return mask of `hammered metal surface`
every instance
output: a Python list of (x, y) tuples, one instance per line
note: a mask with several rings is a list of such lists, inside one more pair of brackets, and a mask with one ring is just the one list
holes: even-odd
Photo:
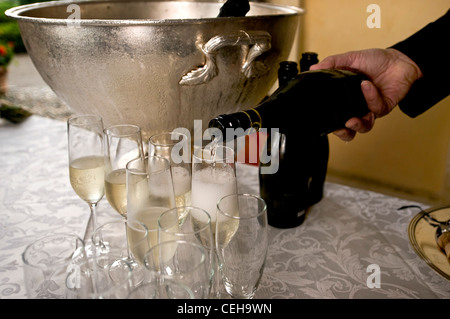
[[(252, 10), (244, 18), (215, 18), (222, 3), (162, 1), (132, 1), (94, 1), (72, 2), (60, 1), (27, 5), (10, 9), (7, 14), (18, 21), (28, 53), (41, 76), (57, 95), (77, 113), (97, 113), (103, 117), (106, 125), (129, 123), (140, 125), (146, 138), (156, 132), (182, 127), (192, 130), (195, 120), (202, 119), (204, 129), (210, 119), (220, 114), (253, 107), (261, 101), (277, 79), (278, 63), (288, 58), (302, 10), (297, 8), (259, 3), (251, 3)], [(211, 39), (218, 36), (226, 37), (241, 32), (270, 34), (270, 49), (251, 57), (264, 72), (246, 73), (242, 71), (254, 44), (250, 41), (221, 47), (214, 55), (217, 74), (208, 81), (195, 85), (181, 85), (180, 81), (184, 75), (206, 63), (201, 47)], [(69, 20), (71, 13), (66, 11), (69, 4), (77, 4), (81, 20)]]

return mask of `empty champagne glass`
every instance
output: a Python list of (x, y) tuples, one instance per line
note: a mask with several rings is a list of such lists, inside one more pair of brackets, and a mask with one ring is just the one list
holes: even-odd
[(149, 138), (148, 147), (150, 157), (154, 155), (167, 158), (170, 162), (173, 182), (174, 186), (175, 199), (177, 207), (184, 206), (189, 206), (191, 203), (191, 151), (190, 141), (186, 135), (178, 132), (165, 132), (154, 135)]
[(196, 243), (182, 240), (166, 241), (153, 246), (145, 255), (145, 265), (147, 269), (148, 278), (149, 282), (154, 282), (163, 283), (167, 280), (175, 281), (191, 289), (194, 298), (199, 299), (207, 298), (209, 296), (210, 284), (210, 277), (207, 253), (204, 247)]
[(267, 210), (265, 201), (261, 198), (257, 196), (248, 194), (234, 194), (223, 197), (217, 204), (216, 239), (217, 254), (219, 261), (219, 266), (222, 276), (223, 283), (226, 291), (232, 298), (253, 298), (260, 281), (264, 268), (268, 247), (268, 233)]
[(28, 298), (33, 299), (82, 299), (89, 298), (93, 290), (91, 269), (88, 260), (83, 240), (77, 236), (72, 234), (53, 234), (38, 239), (29, 244), (24, 251), (22, 255), (24, 266), (24, 280)]
[(143, 223), (136, 221), (130, 221), (125, 219), (108, 222), (98, 227), (94, 232), (92, 236), (92, 240), (95, 250), (94, 260), (98, 271), (97, 275), (104, 272), (114, 284), (121, 284), (129, 280), (131, 286), (135, 286), (142, 282), (144, 278), (144, 267), (136, 268), (137, 260), (143, 265), (144, 256), (150, 247), (149, 244), (147, 227)]
[(79, 197), (88, 203), (90, 210), (90, 219), (92, 232), (97, 228), (97, 223), (96, 208), (98, 203), (102, 198), (104, 194), (104, 166), (103, 143), (103, 122), (101, 117), (96, 115), (79, 115), (69, 118), (67, 122), (69, 167), (70, 182), (74, 190)]
[(158, 233), (159, 242), (175, 240), (182, 240), (196, 243), (204, 247), (207, 254), (208, 261), (207, 262), (210, 275), (211, 287), (212, 287), (216, 266), (215, 249), (213, 233), (210, 215), (204, 210), (198, 207), (186, 206), (182, 206), (163, 212), (159, 218), (158, 223), (159, 228)]
[[(89, 299), (122, 299), (126, 298), (130, 291), (136, 287), (130, 283), (132, 271), (130, 267), (128, 276), (124, 276), (118, 280), (118, 278), (111, 278), (108, 269), (103, 268), (95, 265), (95, 261), (91, 257), (91, 261), (94, 266), (94, 281), (95, 289), (89, 297)], [(122, 271), (126, 271), (125, 267)]]
[(140, 158), (132, 160), (126, 165), (127, 183), (127, 210), (128, 220), (139, 220), (148, 227), (150, 244), (152, 247), (158, 243), (157, 233), (159, 216), (165, 211), (175, 207), (175, 202), (173, 186), (170, 167), (170, 162), (165, 158), (157, 156), (147, 156), (144, 158)]

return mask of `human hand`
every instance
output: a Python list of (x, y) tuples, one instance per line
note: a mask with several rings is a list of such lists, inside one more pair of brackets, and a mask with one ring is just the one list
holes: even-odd
[(347, 121), (344, 128), (335, 131), (334, 134), (345, 141), (351, 141), (355, 136), (357, 132), (362, 133), (370, 131), (373, 127), (376, 118), (381, 117), (387, 114), (405, 97), (413, 83), (423, 75), (420, 68), (408, 57), (399, 51), (391, 48), (387, 49), (371, 49), (356, 51), (351, 51), (346, 53), (330, 56), (319, 63), (310, 67), (310, 70), (324, 69), (327, 68), (346, 69), (366, 75), (371, 80), (361, 82), (361, 88), (367, 102), (370, 113), (361, 118), (352, 118)]

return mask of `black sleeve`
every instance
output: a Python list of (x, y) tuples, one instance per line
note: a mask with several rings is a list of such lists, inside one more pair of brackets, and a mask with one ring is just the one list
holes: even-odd
[(419, 67), (423, 73), (423, 77), (415, 82), (406, 96), (399, 104), (400, 109), (406, 114), (411, 117), (415, 117), (421, 114), (443, 99), (450, 94), (450, 40), (450, 9), (446, 14), (437, 20), (429, 24), (405, 40), (394, 45), (391, 47), (403, 53), (413, 60)]

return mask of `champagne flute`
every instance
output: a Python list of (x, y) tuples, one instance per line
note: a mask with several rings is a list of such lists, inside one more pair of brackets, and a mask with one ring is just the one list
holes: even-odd
[(192, 206), (198, 207), (203, 209), (210, 213), (213, 231), (215, 228), (217, 204), (218, 200), (224, 196), (237, 193), (237, 185), (234, 152), (231, 148), (224, 146), (216, 145), (216, 146), (197, 149), (194, 153), (192, 165)]
[[(120, 124), (107, 127), (104, 131), (104, 148), (105, 170), (105, 191), (106, 197), (111, 206), (123, 217), (125, 221), (124, 226), (126, 231), (128, 229), (126, 221), (127, 219), (127, 202), (126, 179), (126, 165), (130, 160), (143, 157), (143, 149), (141, 131), (139, 126), (128, 124)], [(143, 269), (133, 257), (127, 245), (127, 256), (122, 261), (129, 263), (135, 277), (139, 277), (139, 273), (143, 276)], [(126, 239), (128, 237), (125, 232), (125, 242), (128, 243)]]
[(101, 117), (96, 115), (79, 115), (70, 117), (67, 122), (68, 140), (69, 173), (71, 186), (79, 197), (89, 204), (90, 212), (90, 221), (93, 232), (97, 227), (97, 219), (96, 208), (98, 203), (102, 198), (104, 194), (104, 166), (103, 143), (103, 122)]
[(148, 142), (149, 154), (151, 156), (155, 155), (167, 158), (170, 162), (172, 176), (175, 196), (176, 207), (189, 206), (191, 202), (191, 183), (190, 144), (186, 135), (178, 132), (164, 132), (150, 137)]
[[(234, 151), (231, 148), (213, 143), (205, 147), (197, 150), (194, 152), (192, 164), (192, 206), (198, 207), (207, 211), (211, 218), (211, 225), (214, 233), (216, 229), (216, 218), (217, 202), (224, 196), (237, 193), (237, 186)], [(220, 279), (216, 261), (216, 266), (214, 280), (212, 288), (212, 295), (217, 298), (221, 298)]]
[(149, 234), (149, 241), (151, 247), (158, 243), (157, 233), (158, 231), (158, 219), (163, 212), (170, 209), (175, 208), (175, 200), (170, 168), (170, 162), (165, 158), (157, 156), (147, 156), (144, 158), (137, 158), (127, 163), (126, 170), (127, 198), (127, 208), (128, 220), (137, 220), (143, 223), (147, 226)]
[[(95, 253), (94, 257), (97, 274), (98, 275), (103, 273), (105, 278), (110, 281), (112, 286), (122, 285), (127, 282), (132, 287), (139, 285), (144, 280), (144, 270), (143, 261), (144, 255), (149, 248), (148, 233), (147, 227), (143, 223), (122, 219), (108, 222), (98, 227), (94, 232), (92, 236), (92, 242), (95, 249)], [(98, 294), (104, 289), (106, 282), (97, 282)], [(137, 263), (135, 259), (140, 261), (142, 266), (136, 266)], [(133, 255), (129, 254), (131, 249)]]
[(177, 282), (191, 289), (194, 298), (199, 299), (208, 298), (210, 289), (210, 277), (207, 253), (204, 247), (194, 242), (181, 240), (176, 240), (172, 241), (167, 241), (160, 243), (153, 247), (146, 253), (144, 258), (149, 282), (165, 283), (168, 280)]
[(174, 240), (182, 240), (198, 244), (204, 247), (207, 254), (207, 263), (210, 276), (211, 290), (213, 286), (213, 281), (215, 274), (216, 264), (215, 251), (215, 247), (210, 215), (204, 210), (197, 207), (187, 206), (183, 206), (168, 210), (161, 214), (158, 221), (158, 235), (159, 243)]
[(107, 199), (110, 204), (122, 217), (127, 218), (126, 168), (126, 164), (131, 160), (136, 158), (143, 157), (143, 150), (141, 130), (137, 125), (121, 124), (108, 127), (104, 130), (105, 170), (105, 194)]
[(234, 298), (245, 298), (249, 299), (253, 297), (261, 279), (267, 254), (268, 246), (268, 234), (267, 207), (265, 201), (261, 198), (255, 195), (245, 194), (234, 194), (223, 197), (217, 204), (216, 237), (216, 245), (219, 262), (219, 266), (222, 276), (223, 283), (228, 294)]

